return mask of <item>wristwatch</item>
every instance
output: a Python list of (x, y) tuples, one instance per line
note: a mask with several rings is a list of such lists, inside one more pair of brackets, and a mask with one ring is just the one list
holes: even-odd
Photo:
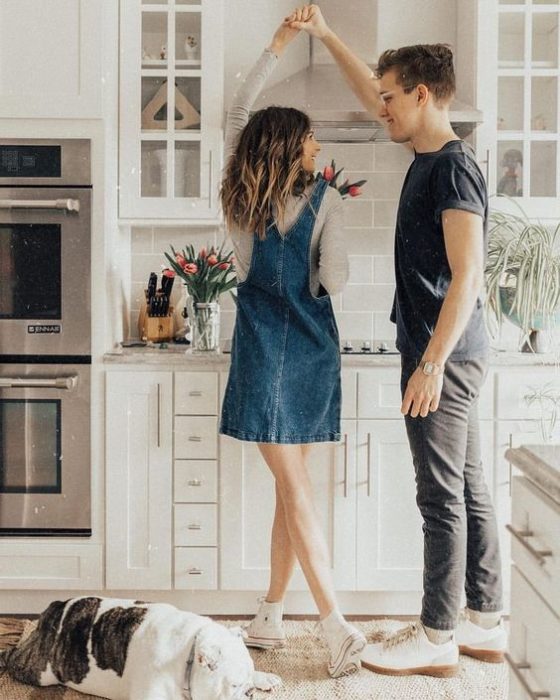
[(427, 360), (422, 360), (419, 365), (422, 370), (423, 374), (430, 376), (433, 376), (441, 374), (444, 372), (444, 366), (435, 363)]

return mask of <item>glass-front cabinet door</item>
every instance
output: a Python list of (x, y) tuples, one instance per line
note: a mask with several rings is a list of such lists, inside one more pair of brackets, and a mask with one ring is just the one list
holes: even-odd
[(490, 192), (509, 196), (517, 201), (529, 215), (544, 218), (557, 218), (560, 214), (560, 176), (559, 41), (560, 0), (499, 0), (495, 3), (496, 17), (488, 23), (494, 26), (496, 41), (488, 43), (484, 51), (490, 60), (478, 60), (487, 72), (492, 64), (497, 66), (493, 76), (496, 91), (488, 90), (483, 109), (490, 119), (495, 119), (494, 136), (488, 170)]
[(223, 67), (222, 0), (122, 0), (121, 5), (120, 143), (120, 198), (119, 215), (121, 219), (145, 219), (154, 218), (214, 220), (218, 215), (217, 199), (218, 181), (222, 161)]

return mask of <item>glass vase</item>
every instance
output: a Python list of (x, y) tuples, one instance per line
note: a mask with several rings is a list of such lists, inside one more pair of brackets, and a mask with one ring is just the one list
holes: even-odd
[(188, 297), (187, 302), (188, 316), (190, 323), (192, 335), (192, 341), (191, 346), (193, 352), (219, 351), (220, 323), (220, 307), (218, 302), (195, 302), (192, 297)]

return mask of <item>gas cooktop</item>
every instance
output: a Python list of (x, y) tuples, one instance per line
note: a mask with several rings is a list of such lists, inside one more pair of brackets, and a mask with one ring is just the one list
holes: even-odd
[[(396, 348), (394, 340), (345, 339), (341, 342), (340, 353), (346, 355), (394, 355), (399, 353)], [(226, 354), (231, 353), (231, 340), (226, 340), (221, 343), (221, 351)]]

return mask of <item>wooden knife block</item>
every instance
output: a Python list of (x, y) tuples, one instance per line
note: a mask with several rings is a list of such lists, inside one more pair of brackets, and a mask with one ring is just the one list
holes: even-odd
[(174, 307), (170, 305), (167, 316), (153, 317), (148, 315), (147, 293), (145, 291), (146, 302), (140, 310), (138, 321), (138, 327), (139, 337), (143, 340), (153, 342), (166, 342), (171, 340), (174, 336), (173, 311)]

